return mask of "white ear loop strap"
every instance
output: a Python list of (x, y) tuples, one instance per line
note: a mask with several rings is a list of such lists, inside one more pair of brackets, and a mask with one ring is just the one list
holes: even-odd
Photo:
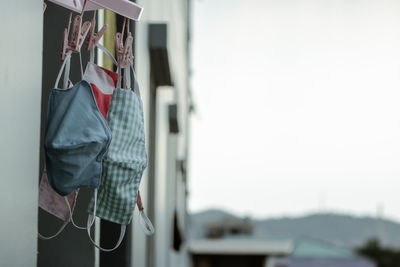
[(65, 221), (67, 222), (64, 222), (60, 228), (54, 235), (50, 236), (44, 236), (38, 232), (38, 237), (43, 240), (49, 240), (59, 235), (64, 229), (69, 222), (70, 221)]
[[(73, 219), (72, 210), (67, 197), (65, 196), (64, 198), (69, 210), (71, 223), (72, 223), (74, 227), (78, 228), (79, 229), (84, 230), (88, 227), (83, 227), (79, 226), (75, 223)], [(94, 192), (95, 209), (95, 213), (96, 211), (97, 194), (97, 189), (95, 189)], [(91, 223), (91, 226), (94, 222), (94, 218)]]
[(124, 68), (123, 84), (123, 88), (128, 89), (130, 88), (131, 79), (130, 77), (130, 73), (129, 66), (128, 68)]
[(85, 227), (81, 227), (76, 224), (75, 223), (73, 219), (72, 210), (67, 197), (65, 196), (64, 198), (69, 210), (71, 223), (73, 224), (73, 226), (77, 228), (82, 230), (86, 229)]
[[(129, 89), (131, 86), (131, 80), (130, 71), (132, 71), (133, 75), (133, 79), (134, 87), (131, 89), (140, 96), (140, 91), (139, 86), (137, 80), (136, 74), (133, 67), (133, 64), (130, 64), (130, 66), (124, 69), (124, 88)], [(117, 88), (119, 88), (118, 86)]]
[(139, 96), (141, 95), (140, 92), (139, 84), (138, 83), (136, 74), (134, 68), (133, 69), (133, 64), (131, 64), (130, 67), (132, 71), (133, 75), (134, 82), (134, 86), (133, 88), (134, 92), (138, 94)]
[(154, 234), (155, 230), (153, 225), (152, 223), (145, 213), (144, 210), (141, 210), (139, 213), (139, 221), (142, 227), (143, 232), (147, 235), (149, 236)]
[[(96, 47), (97, 47), (110, 58), (115, 65), (118, 66), (118, 62), (117, 61), (114, 57), (105, 47), (98, 43), (97, 45), (96, 43)], [(94, 63), (94, 49), (92, 49), (90, 53), (91, 53), (90, 62), (93, 63)]]
[(142, 227), (143, 232), (147, 235), (151, 235), (155, 232), (153, 224), (151, 222), (145, 213), (141, 197), (140, 191), (138, 191), (137, 199), (136, 200), (136, 204), (139, 210), (139, 221)]
[(55, 88), (57, 88), (60, 80), (61, 78), (62, 73), (65, 67), (66, 67), (64, 74), (64, 81), (63, 88), (64, 90), (67, 86), (69, 77), (70, 67), (71, 52), (68, 52), (64, 61), (60, 68), (59, 73), (58, 73), (54, 87)]
[(115, 88), (121, 88), (121, 73), (122, 69), (121, 69), (120, 65), (117, 65), (117, 72), (118, 76), (117, 81), (117, 87)]
[(81, 75), (81, 79), (82, 79), (84, 74), (83, 71), (83, 66), (81, 52), (79, 52), (80, 65)]
[(90, 240), (94, 246), (102, 251), (109, 252), (110, 252), (118, 248), (122, 242), (126, 231), (126, 225), (122, 224), (121, 226), (120, 235), (118, 240), (116, 244), (113, 248), (109, 249), (103, 248), (99, 246), (101, 245), (96, 244), (93, 240), (91, 236), (91, 228), (94, 222), (96, 217), (97, 201), (97, 189), (95, 189), (94, 211), (93, 214), (89, 214), (87, 222), (87, 230), (88, 236)]

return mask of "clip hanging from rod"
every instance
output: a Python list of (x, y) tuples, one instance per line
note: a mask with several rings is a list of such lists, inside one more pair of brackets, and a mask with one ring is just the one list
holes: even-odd
[(68, 51), (71, 51), (75, 53), (79, 53), (82, 45), (90, 29), (91, 23), (92, 22), (87, 21), (82, 24), (82, 15), (76, 15), (74, 18), (71, 35), (71, 39), (69, 42), (68, 38), (70, 30), (70, 26), (72, 17), (72, 12), (71, 12), (69, 17), (68, 28), (64, 29), (63, 37), (62, 52), (61, 59), (63, 62), (65, 58)]
[[(118, 32), (115, 36), (115, 42), (117, 58), (118, 63), (122, 69), (128, 67), (133, 64), (133, 53), (132, 48), (133, 38), (131, 33), (129, 30), (129, 20), (127, 23), (127, 18), (124, 18), (122, 33)], [(127, 31), (127, 35), (124, 45), (123, 42), (123, 37), (125, 29), (126, 26)]]
[(95, 47), (101, 38), (104, 34), (108, 26), (107, 24), (103, 25), (103, 27), (96, 33), (94, 33), (96, 22), (96, 18), (95, 20), (96, 15), (96, 11), (95, 9), (94, 14), (91, 23), (90, 29), (88, 34), (89, 36), (86, 47), (86, 49), (90, 51), (91, 50)]

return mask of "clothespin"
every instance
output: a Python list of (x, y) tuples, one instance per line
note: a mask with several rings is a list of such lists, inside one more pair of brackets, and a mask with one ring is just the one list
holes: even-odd
[[(126, 23), (126, 17), (123, 23), (123, 28), (122, 33), (116, 33), (115, 40), (116, 52), (117, 56), (117, 60), (121, 68), (125, 68), (130, 66), (133, 62), (133, 55), (132, 46), (133, 38), (131, 33), (129, 30), (129, 23)], [(125, 24), (127, 24), (127, 37), (125, 41), (125, 44), (123, 44), (123, 37), (125, 29)]]
[(108, 26), (107, 24), (103, 25), (103, 27), (97, 33), (94, 33), (94, 31), (96, 23), (95, 17), (96, 15), (96, 11), (94, 11), (94, 14), (91, 23), (90, 29), (88, 34), (89, 36), (86, 47), (89, 51), (93, 49), (99, 41), (104, 34)]
[(44, 1), (43, 3), (43, 13), (44, 13), (47, 7), (47, 5)]
[(82, 24), (82, 17), (81, 15), (77, 15), (75, 16), (72, 28), (71, 36), (71, 40), (72, 41), (68, 42), (68, 38), (72, 16), (72, 12), (71, 12), (69, 17), (68, 28), (65, 28), (63, 35), (63, 39), (62, 54), (61, 59), (64, 60), (68, 51), (73, 51), (71, 52), (79, 53), (84, 40), (86, 37), (90, 29), (91, 23), (92, 22), (87, 21)]

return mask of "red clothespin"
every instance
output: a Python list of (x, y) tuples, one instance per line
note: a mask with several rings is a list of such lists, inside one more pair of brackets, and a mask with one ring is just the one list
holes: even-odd
[(89, 36), (86, 47), (89, 51), (93, 49), (99, 41), (104, 34), (108, 26), (107, 24), (103, 25), (103, 26), (97, 34), (95, 33), (94, 33), (96, 22), (95, 18), (96, 14), (96, 11), (94, 11), (94, 14), (91, 23), (90, 29), (88, 34)]
[(64, 60), (68, 51), (74, 52), (76, 53), (80, 52), (81, 47), (85, 38), (90, 30), (91, 22), (87, 21), (82, 24), (82, 16), (80, 15), (75, 16), (71, 34), (71, 40), (72, 41), (68, 42), (68, 36), (69, 34), (72, 15), (72, 11), (70, 14), (68, 25), (68, 30), (67, 27), (64, 31), (63, 35), (63, 39), (62, 54), (61, 59)]

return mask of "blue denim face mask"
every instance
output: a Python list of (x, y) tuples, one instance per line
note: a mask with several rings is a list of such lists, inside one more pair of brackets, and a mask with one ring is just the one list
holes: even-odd
[[(111, 133), (107, 123), (98, 109), (90, 84), (86, 81), (82, 80), (69, 89), (61, 89), (55, 88), (50, 93), (46, 122), (46, 131), (44, 144), (46, 152), (46, 162), (48, 178), (50, 184), (56, 192), (63, 196), (69, 195), (77, 189), (81, 187), (97, 188), (100, 184), (102, 167), (102, 159), (110, 144), (111, 140)], [(69, 73), (70, 55), (69, 53), (63, 64), (57, 79), (55, 87), (57, 86), (63, 69), (67, 64), (66, 73)], [(68, 74), (64, 76), (64, 88), (67, 86)]]

